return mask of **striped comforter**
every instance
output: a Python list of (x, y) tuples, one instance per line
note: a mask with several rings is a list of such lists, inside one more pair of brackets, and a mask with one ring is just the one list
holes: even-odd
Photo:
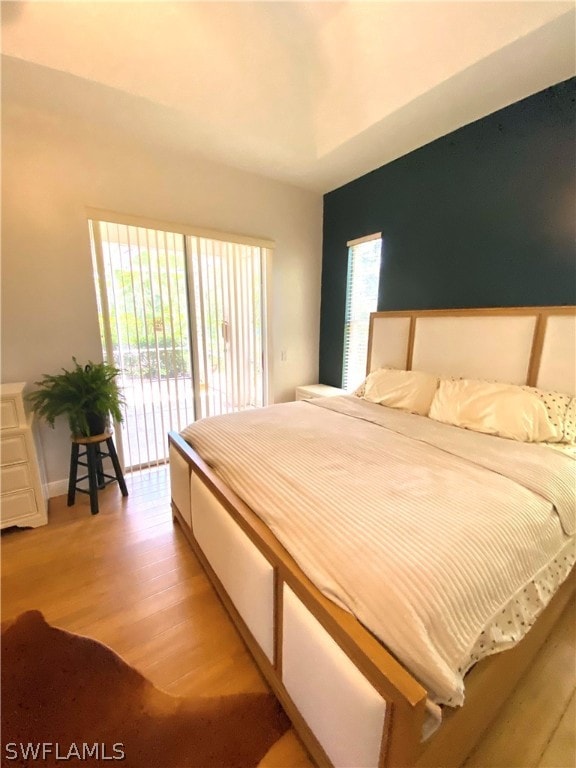
[[(437, 703), (460, 705), (464, 699), (463, 675), (475, 661), (472, 652), (485, 628), (558, 555), (575, 532), (576, 490), (575, 462), (571, 457), (544, 447), (471, 432), (351, 397), (338, 397), (281, 405), (198, 421), (181, 433), (219, 476), (259, 515), (323, 593), (356, 616), (401, 660)], [(531, 610), (522, 605), (524, 624), (516, 640), (529, 628), (550, 597), (545, 594)]]

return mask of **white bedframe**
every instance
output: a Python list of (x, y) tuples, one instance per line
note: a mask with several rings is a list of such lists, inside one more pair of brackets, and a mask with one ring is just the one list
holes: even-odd
[[(169, 433), (173, 511), (263, 673), (284, 706), (306, 746), (318, 765), (355, 766), (459, 766), (531, 661), (574, 591), (574, 578), (565, 583), (525, 639), (516, 648), (480, 662), (466, 678), (467, 702), (463, 708), (450, 712), (436, 735), (422, 745), (420, 741), (427, 692), (353, 617), (322, 596), (261, 521), (212, 471), (177, 433)], [(383, 366), (427, 371), (444, 376), (460, 376), (536, 386), (576, 394), (576, 307), (546, 307), (373, 313), (371, 317), (368, 372)]]

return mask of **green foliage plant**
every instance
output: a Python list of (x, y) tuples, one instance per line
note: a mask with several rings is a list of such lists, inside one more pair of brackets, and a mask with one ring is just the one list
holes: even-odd
[(97, 363), (89, 362), (82, 367), (73, 356), (74, 367), (72, 370), (62, 369), (62, 373), (54, 375), (44, 374), (42, 380), (34, 383), (40, 388), (26, 396), (35, 415), (45, 420), (53, 427), (56, 417), (63, 415), (67, 417), (73, 435), (86, 437), (91, 434), (89, 423), (95, 415), (107, 420), (110, 414), (116, 422), (123, 422), (123, 415), (121, 409), (125, 402), (117, 381), (120, 370), (107, 362)]

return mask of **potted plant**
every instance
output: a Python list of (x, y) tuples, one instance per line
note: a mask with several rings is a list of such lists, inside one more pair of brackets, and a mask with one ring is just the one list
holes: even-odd
[(55, 375), (44, 374), (41, 381), (35, 382), (39, 389), (26, 396), (32, 410), (40, 417), (44, 419), (53, 427), (56, 417), (63, 415), (67, 417), (73, 436), (84, 437), (101, 434), (106, 430), (111, 415), (115, 421), (123, 422), (121, 408), (124, 404), (124, 398), (117, 382), (118, 369), (106, 362), (98, 363), (89, 362), (82, 367), (73, 356), (74, 368), (71, 370), (62, 369), (62, 373)]

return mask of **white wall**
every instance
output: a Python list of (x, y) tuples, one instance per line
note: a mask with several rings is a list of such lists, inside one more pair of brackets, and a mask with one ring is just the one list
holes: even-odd
[[(322, 201), (321, 195), (194, 157), (139, 143), (136, 124), (132, 138), (103, 134), (88, 121), (66, 118), (14, 103), (3, 105), (2, 166), (2, 382), (21, 381), (32, 383), (44, 373), (53, 373), (71, 364), (72, 354), (81, 360), (102, 358), (87, 225), (86, 206), (275, 240), (270, 321), (272, 341), (271, 372), (272, 391), (275, 401), (292, 400), (295, 386), (317, 380), (320, 297)], [(54, 492), (68, 475), (69, 433), (64, 419), (54, 431), (44, 426), (41, 433), (48, 479)], [(281, 361), (281, 351), (286, 350), (287, 360)]]

